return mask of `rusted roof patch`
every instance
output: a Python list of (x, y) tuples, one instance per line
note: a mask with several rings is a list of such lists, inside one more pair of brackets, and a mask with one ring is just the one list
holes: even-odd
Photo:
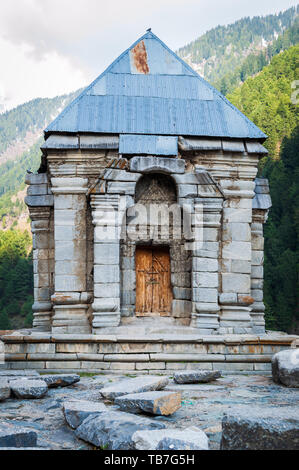
[(141, 73), (142, 74), (149, 74), (150, 70), (148, 64), (148, 58), (146, 48), (144, 42), (145, 41), (141, 41), (131, 50), (134, 62), (137, 72)]

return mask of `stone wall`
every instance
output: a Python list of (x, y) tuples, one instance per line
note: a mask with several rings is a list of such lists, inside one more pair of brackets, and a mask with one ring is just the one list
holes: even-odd
[(47, 372), (60, 370), (67, 371), (123, 373), (128, 372), (135, 374), (142, 373), (168, 373), (172, 371), (196, 368), (229, 372), (264, 373), (271, 370), (271, 356), (282, 349), (286, 349), (299, 337), (283, 335), (259, 336), (254, 335), (206, 336), (187, 335), (176, 338), (170, 335), (150, 336), (136, 338), (136, 335), (128, 336), (72, 335), (57, 335), (37, 334), (29, 336), (19, 334), (0, 337), (5, 345), (5, 363), (0, 368), (17, 369), (34, 369)]

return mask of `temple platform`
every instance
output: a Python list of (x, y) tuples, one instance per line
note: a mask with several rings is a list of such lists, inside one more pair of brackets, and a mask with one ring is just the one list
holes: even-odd
[(271, 370), (271, 359), (274, 354), (281, 350), (299, 346), (299, 336), (276, 332), (268, 332), (263, 335), (215, 335), (203, 336), (197, 333), (194, 328), (172, 326), (166, 322), (158, 328), (153, 324), (143, 321), (143, 326), (133, 325), (126, 325), (116, 328), (114, 332), (110, 329), (99, 335), (66, 335), (39, 333), (29, 330), (9, 332), (0, 332), (0, 339), (4, 346), (4, 360), (0, 365), (0, 369), (32, 369), (47, 372), (70, 372), (132, 374), (149, 373), (168, 374), (172, 371), (196, 368), (238, 373), (264, 373)]

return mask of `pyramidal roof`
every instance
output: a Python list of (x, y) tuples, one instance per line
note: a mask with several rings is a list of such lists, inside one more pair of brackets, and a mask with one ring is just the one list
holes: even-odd
[(44, 133), (85, 133), (108, 134), (131, 134), (220, 137), (260, 139), (265, 139), (266, 135), (235, 107), (219, 92), (209, 84), (171, 50), (152, 32), (149, 31), (122, 54), (49, 125)]

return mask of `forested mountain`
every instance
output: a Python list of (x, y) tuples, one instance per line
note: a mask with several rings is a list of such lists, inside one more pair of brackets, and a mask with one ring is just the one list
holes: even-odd
[[(298, 5), (276, 15), (268, 15), (264, 17), (244, 18), (228, 26), (218, 26), (184, 47), (178, 50), (178, 54), (192, 66), (195, 70), (224, 94), (231, 91), (249, 76), (261, 70), (267, 64), (275, 54), (297, 43), (298, 37), (298, 22), (296, 28), (277, 42), (278, 37), (293, 26), (299, 12)], [(297, 40), (293, 36), (297, 36)]]
[(265, 230), (265, 298), (267, 327), (273, 329), (299, 333), (298, 291), (299, 255), (299, 131), (298, 105), (292, 86), (293, 81), (298, 77), (299, 44), (273, 58), (270, 65), (264, 68), (262, 72), (253, 78), (249, 78), (244, 84), (227, 97), (270, 137), (265, 144), (268, 148), (270, 154), (262, 160), (260, 170), (261, 174), (269, 179), (271, 196), (273, 204)]
[[(297, 79), (299, 49), (298, 42), (298, 8), (292, 8), (283, 13), (250, 19), (246, 18), (226, 27), (217, 27), (178, 52), (194, 64), (197, 70), (226, 94), (231, 101), (270, 137), (266, 143), (270, 155), (261, 161), (260, 173), (269, 179), (273, 205), (265, 231), (265, 291), (267, 327), (286, 331), (299, 332), (299, 321), (296, 316), (298, 283), (298, 242), (299, 219), (298, 172), (298, 106), (291, 102), (292, 82)], [(24, 177), (27, 170), (36, 171), (40, 162), (40, 147), (42, 140), (42, 130), (76, 95), (77, 93), (51, 99), (37, 99), (0, 115), (0, 329), (21, 327), (30, 324), (32, 316), (32, 270), (30, 229), (27, 209), (24, 203), (25, 190)], [(12, 293), (16, 284), (16, 296)]]

